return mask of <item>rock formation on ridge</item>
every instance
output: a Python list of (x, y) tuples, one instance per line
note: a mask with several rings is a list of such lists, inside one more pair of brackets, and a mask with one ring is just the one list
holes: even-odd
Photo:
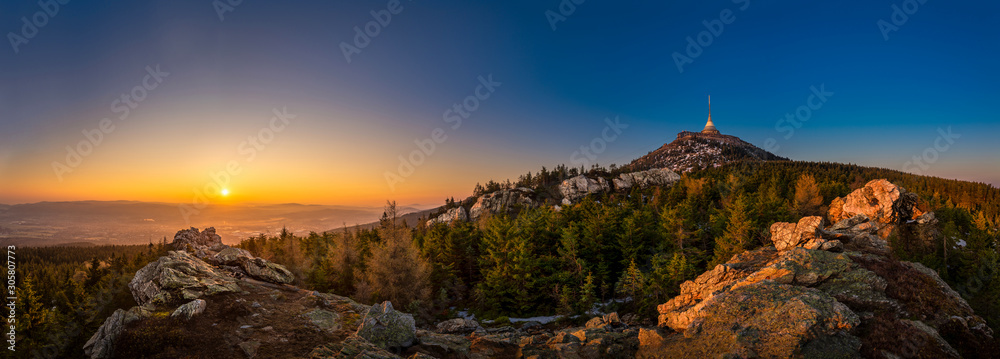
[(915, 208), (915, 201), (905, 190), (884, 180), (875, 180), (846, 197), (835, 200), (828, 215), (838, 222), (824, 229), (822, 217), (805, 217), (797, 223), (776, 223), (771, 226), (771, 239), (775, 246), (745, 252), (681, 285), (681, 294), (658, 307), (660, 326), (684, 334), (666, 336), (652, 330), (641, 335), (640, 357), (893, 357), (988, 357), (997, 352), (992, 331), (981, 317), (975, 315), (965, 300), (954, 291), (933, 271), (919, 264), (895, 260), (888, 255), (886, 239), (898, 226), (933, 227), (932, 215)]

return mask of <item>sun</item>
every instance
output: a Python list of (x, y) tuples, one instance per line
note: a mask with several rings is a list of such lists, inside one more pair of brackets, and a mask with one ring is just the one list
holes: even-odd
[(221, 191), (221, 195), (224, 196), (228, 196), (229, 194), (229, 190), (227, 188), (223, 188)]

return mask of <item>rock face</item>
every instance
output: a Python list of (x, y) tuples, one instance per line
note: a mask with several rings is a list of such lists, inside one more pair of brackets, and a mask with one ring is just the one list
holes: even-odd
[(180, 251), (172, 251), (166, 256), (162, 257), (140, 269), (129, 283), (129, 287), (136, 302), (140, 305), (151, 303), (155, 305), (167, 305), (195, 299), (205, 296), (229, 292), (237, 292), (241, 290), (235, 279), (224, 271), (216, 268), (186, 252)]
[(396, 311), (393, 309), (391, 302), (386, 301), (379, 305), (375, 305), (371, 307), (362, 320), (356, 334), (360, 337), (382, 348), (400, 348), (407, 347), (413, 344), (416, 337), (415, 321), (412, 315)]
[(660, 185), (668, 185), (680, 180), (680, 175), (669, 169), (664, 168), (662, 169), (656, 169), (627, 173), (623, 173), (613, 180), (614, 188), (619, 191), (627, 190), (633, 187), (645, 188), (646, 187)]
[(681, 294), (658, 307), (660, 326), (684, 335), (665, 335), (652, 331), (641, 335), (640, 357), (882, 357), (913, 357), (915, 352), (928, 357), (980, 357), (996, 351), (992, 332), (961, 297), (947, 286), (936, 273), (919, 264), (898, 261), (888, 257), (884, 238), (876, 235), (888, 226), (924, 226), (914, 219), (912, 224), (901, 224), (895, 219), (915, 216), (929, 222), (928, 216), (915, 209), (915, 200), (901, 206), (899, 198), (906, 198), (905, 191), (883, 180), (871, 182), (835, 204), (841, 208), (831, 208), (831, 216), (838, 222), (824, 229), (822, 217), (806, 217), (795, 223), (775, 223), (771, 228), (771, 239), (775, 246), (742, 253), (691, 281), (681, 284)]
[(221, 236), (217, 235), (214, 227), (209, 227), (200, 232), (197, 228), (192, 227), (189, 229), (181, 230), (177, 232), (171, 245), (175, 250), (184, 251), (191, 251), (199, 257), (204, 257), (211, 253), (220, 251), (227, 247), (222, 243)]
[(426, 225), (430, 226), (436, 223), (450, 223), (456, 221), (467, 221), (469, 217), (468, 213), (464, 207), (460, 206), (455, 208), (450, 209), (444, 213), (439, 216), (426, 221)]
[(610, 187), (607, 180), (600, 178), (594, 179), (581, 175), (563, 181), (559, 186), (559, 191), (563, 197), (563, 204), (570, 204), (574, 201), (578, 200), (590, 194), (597, 194), (609, 191)]
[(281, 265), (267, 261), (263, 259), (254, 257), (243, 257), (239, 259), (240, 267), (250, 276), (254, 278), (273, 283), (284, 284), (289, 284), (294, 281), (294, 277), (291, 272)]
[(537, 205), (532, 198), (534, 191), (525, 187), (521, 187), (509, 190), (501, 190), (494, 192), (481, 195), (475, 204), (470, 208), (469, 215), (471, 219), (475, 220), (487, 213), (507, 213), (519, 207), (524, 208), (531, 208)]
[(145, 318), (151, 314), (147, 308), (141, 307), (133, 307), (127, 311), (120, 309), (116, 310), (111, 316), (107, 318), (97, 331), (84, 345), (84, 353), (91, 358), (110, 358), (114, 356), (115, 345), (125, 326), (129, 324)]
[(823, 227), (823, 217), (813, 216), (811, 217), (804, 217), (796, 224), (779, 222), (773, 224), (770, 228), (771, 240), (779, 252), (783, 252), (796, 247), (804, 246), (811, 249), (820, 249), (823, 243), (822, 239), (819, 232)]

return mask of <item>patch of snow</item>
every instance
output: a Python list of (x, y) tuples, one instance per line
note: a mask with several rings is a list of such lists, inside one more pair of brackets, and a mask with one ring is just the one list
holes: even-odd
[(967, 246), (967, 242), (965, 240), (959, 239), (956, 243), (956, 245), (963, 248)]

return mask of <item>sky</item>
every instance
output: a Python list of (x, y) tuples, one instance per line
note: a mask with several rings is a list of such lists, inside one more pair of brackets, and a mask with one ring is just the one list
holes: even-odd
[(0, 124), (0, 204), (79, 200), (132, 200), (183, 203), (300, 203), (380, 206), (388, 198), (403, 204), (438, 205), (447, 197), (465, 198), (477, 183), (510, 178), (556, 165), (624, 164), (674, 139), (678, 131), (702, 129), (707, 115), (707, 96), (712, 95), (712, 117), (719, 130), (791, 159), (859, 164), (1000, 185), (1000, 117), (997, 113), (1000, 3), (993, 1), (849, 1), (825, 2), (737, 0), (687, 1), (408, 1), (113, 1), (20, 0), (0, 2)]

